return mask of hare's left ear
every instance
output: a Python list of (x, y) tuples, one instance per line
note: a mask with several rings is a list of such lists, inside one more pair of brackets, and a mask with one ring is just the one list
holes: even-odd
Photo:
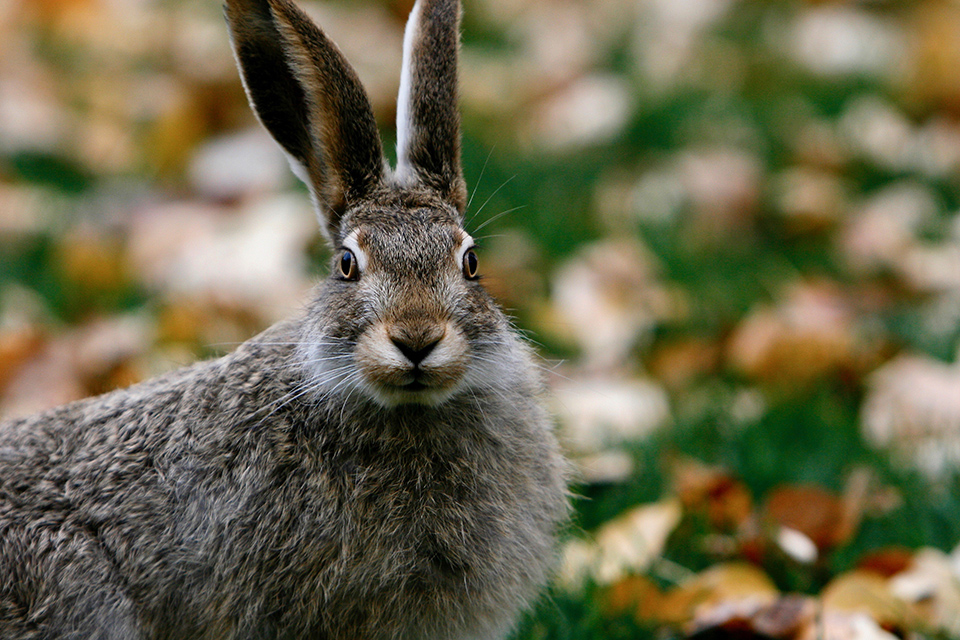
[(466, 207), (466, 189), (461, 166), (460, 120), (457, 102), (457, 79), (460, 9), (459, 0), (417, 0), (409, 18), (404, 35), (403, 62), (397, 111), (397, 176), (401, 182), (422, 184), (435, 190), (462, 214)]

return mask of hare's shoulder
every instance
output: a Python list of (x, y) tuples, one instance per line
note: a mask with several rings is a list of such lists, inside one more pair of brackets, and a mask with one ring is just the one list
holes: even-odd
[(27, 482), (58, 473), (68, 473), (76, 478), (83, 469), (114, 468), (121, 464), (153, 464), (156, 460), (146, 460), (147, 456), (160, 456), (175, 449), (205, 446), (216, 440), (228, 441), (235, 424), (251, 420), (284, 393), (285, 378), (270, 371), (286, 369), (280, 364), (291, 349), (285, 336), (290, 331), (282, 326), (271, 329), (242, 345), (235, 351), (219, 358), (201, 361), (129, 387), (74, 402), (26, 417), (0, 422), (0, 486), (8, 487), (17, 480)]

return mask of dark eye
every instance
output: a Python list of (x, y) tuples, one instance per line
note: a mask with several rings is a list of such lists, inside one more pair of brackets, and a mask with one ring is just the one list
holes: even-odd
[(478, 272), (478, 258), (476, 252), (472, 249), (468, 249), (463, 256), (462, 268), (465, 277), (472, 280), (477, 278)]
[(344, 250), (340, 257), (339, 264), (340, 275), (347, 280), (356, 280), (358, 277), (358, 270), (357, 261), (352, 252), (348, 250)]

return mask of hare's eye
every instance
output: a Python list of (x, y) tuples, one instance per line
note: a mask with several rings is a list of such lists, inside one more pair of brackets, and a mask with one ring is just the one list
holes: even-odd
[(469, 249), (464, 253), (462, 267), (464, 275), (467, 279), (476, 279), (478, 275), (478, 258), (476, 253), (473, 249)]
[(344, 250), (339, 261), (339, 265), (340, 275), (347, 280), (356, 280), (358, 277), (358, 270), (356, 258), (350, 250)]

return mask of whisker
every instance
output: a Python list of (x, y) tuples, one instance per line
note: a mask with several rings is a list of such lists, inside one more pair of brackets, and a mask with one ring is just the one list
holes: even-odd
[(497, 145), (494, 143), (491, 147), (486, 158), (482, 167), (475, 186), (473, 192), (468, 200), (466, 210), (469, 210), (472, 202), (476, 194), (485, 172), (486, 167)]
[(468, 222), (473, 220), (485, 207), (498, 192), (510, 182), (520, 174), (515, 174), (506, 180), (492, 193), (488, 197), (480, 207), (470, 218)]
[(474, 231), (476, 232), (479, 231), (489, 224), (506, 215), (513, 212), (526, 207), (526, 205), (520, 205), (501, 212), (496, 215), (491, 217), (478, 226)]

